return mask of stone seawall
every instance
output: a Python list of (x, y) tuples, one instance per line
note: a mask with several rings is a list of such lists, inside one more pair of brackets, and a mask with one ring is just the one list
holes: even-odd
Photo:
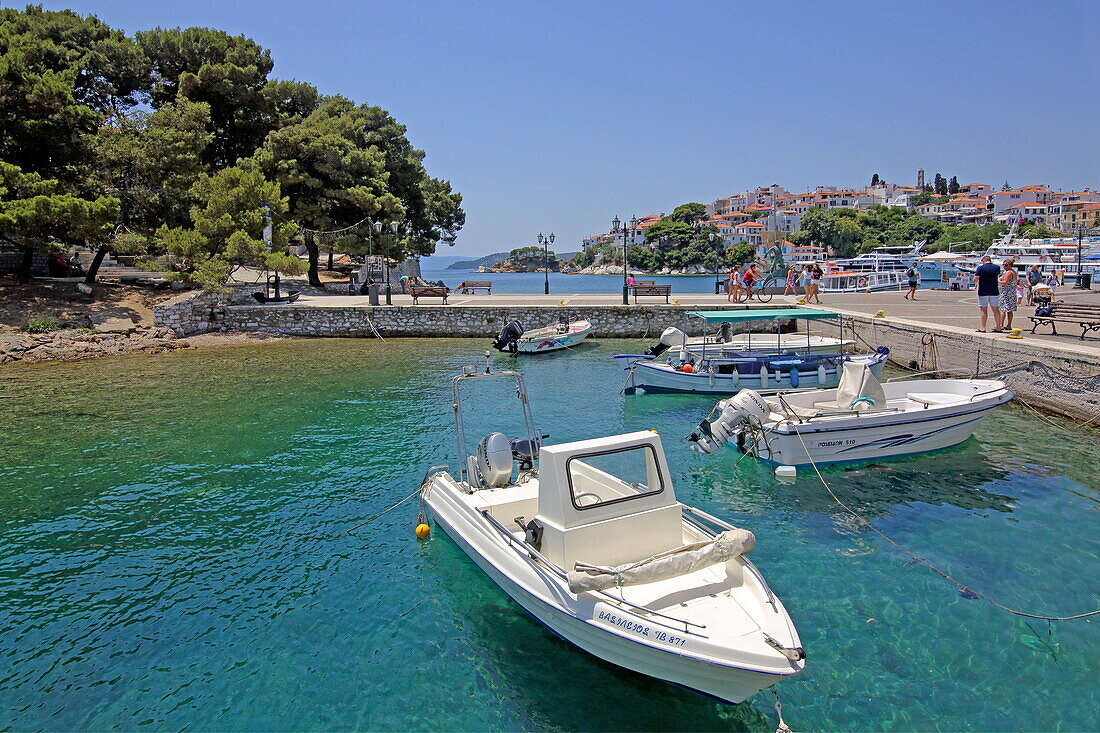
[(297, 307), (292, 304), (275, 306), (232, 305), (213, 308), (209, 328), (267, 332), (294, 336), (367, 337), (374, 335), (374, 329), (383, 336), (414, 337), (491, 337), (497, 335), (506, 322), (517, 319), (526, 329), (551, 324), (563, 315), (572, 320), (586, 318), (593, 324), (592, 337), (657, 337), (667, 326), (675, 326), (695, 335), (703, 332), (700, 320), (686, 318), (687, 312), (698, 309), (682, 306), (539, 306), (517, 307), (495, 306), (451, 306), (333, 307), (313, 306)]
[[(1014, 393), (1028, 403), (1075, 419), (1096, 422), (1100, 409), (1100, 391), (1090, 387), (1086, 378), (1100, 376), (1100, 357), (1086, 347), (1033, 340), (985, 336), (957, 328), (895, 319), (876, 318), (845, 311), (845, 323), (853, 325), (859, 346), (878, 345), (890, 347), (890, 360), (903, 368), (918, 372), (939, 370), (953, 373), (944, 376), (997, 375), (1005, 372)], [(834, 329), (825, 335), (836, 335)]]

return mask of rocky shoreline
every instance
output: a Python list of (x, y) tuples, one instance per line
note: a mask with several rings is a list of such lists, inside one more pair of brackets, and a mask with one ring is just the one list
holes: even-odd
[[(686, 275), (714, 275), (714, 270), (698, 265), (684, 268), (666, 268), (653, 272), (647, 272), (629, 267), (628, 272), (636, 277), (671, 276)], [(593, 264), (578, 271), (579, 274), (594, 275), (622, 275), (623, 271), (622, 265), (602, 264)]]

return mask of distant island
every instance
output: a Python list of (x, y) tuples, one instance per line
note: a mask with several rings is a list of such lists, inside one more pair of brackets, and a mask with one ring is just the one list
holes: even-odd
[(486, 255), (480, 258), (469, 260), (460, 260), (448, 265), (447, 270), (475, 270), (479, 267), (490, 267), (506, 260), (510, 254), (506, 252)]

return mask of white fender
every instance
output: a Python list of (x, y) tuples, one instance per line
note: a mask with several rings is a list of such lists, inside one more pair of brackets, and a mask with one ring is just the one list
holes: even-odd
[(825, 367), (823, 363), (819, 363), (817, 370), (817, 376), (818, 382), (816, 386), (819, 388), (823, 388), (826, 383), (826, 371)]

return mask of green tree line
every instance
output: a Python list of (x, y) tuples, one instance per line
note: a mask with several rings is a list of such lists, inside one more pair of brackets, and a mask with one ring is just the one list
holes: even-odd
[[(88, 280), (107, 253), (167, 254), (177, 278), (209, 285), (224, 282), (234, 265), (249, 264), (285, 272), (301, 272), (303, 263), (285, 253), (295, 237), (307, 248), (309, 280), (317, 285), (320, 244), (312, 233), (342, 229), (365, 221), (399, 222), (397, 233), (386, 227), (386, 249), (395, 258), (432, 253), (441, 242), (451, 244), (465, 220), (461, 197), (448, 182), (427, 174), (423, 153), (409, 142), (405, 128), (383, 109), (336, 95), (322, 95), (311, 83), (271, 78), (274, 63), (269, 51), (250, 39), (209, 28), (154, 28), (128, 36), (94, 17), (28, 5), (24, 10), (0, 8), (0, 238), (23, 249), (23, 276), (29, 276), (33, 252), (79, 242), (98, 247)], [(331, 250), (361, 252), (375, 231), (367, 227), (325, 244)], [(270, 215), (270, 238), (263, 236)]]

